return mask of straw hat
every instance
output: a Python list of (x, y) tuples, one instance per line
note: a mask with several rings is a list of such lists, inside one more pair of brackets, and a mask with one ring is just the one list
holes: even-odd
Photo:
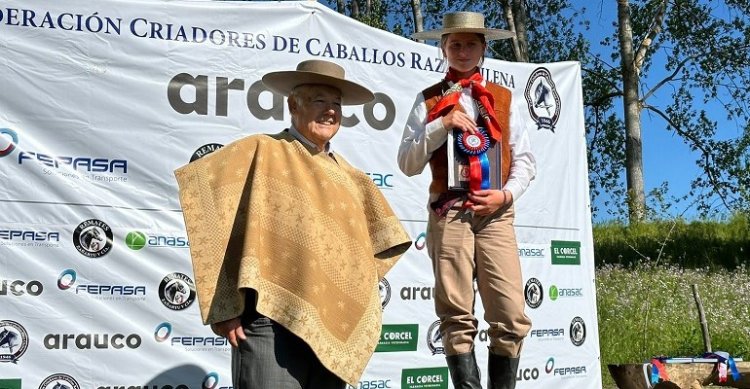
[(314, 84), (327, 85), (335, 88), (341, 91), (343, 105), (357, 105), (366, 103), (374, 99), (373, 93), (366, 88), (358, 84), (345, 79), (345, 70), (340, 66), (332, 62), (321, 60), (308, 60), (299, 63), (295, 71), (280, 71), (268, 73), (262, 77), (262, 81), (269, 90), (287, 97), (295, 87), (305, 84)]
[(453, 12), (447, 13), (443, 16), (443, 29), (438, 29), (418, 32), (411, 35), (412, 39), (427, 40), (440, 40), (444, 34), (457, 33), (474, 33), (483, 34), (486, 40), (495, 40), (512, 38), (516, 35), (509, 30), (499, 29), (485, 28), (484, 19), (484, 14), (473, 12)]

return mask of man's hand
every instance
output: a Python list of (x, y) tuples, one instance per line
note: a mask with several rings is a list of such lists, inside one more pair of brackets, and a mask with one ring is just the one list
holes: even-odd
[(442, 117), (442, 122), (444, 127), (448, 132), (456, 128), (469, 133), (473, 134), (476, 132), (477, 128), (476, 122), (465, 113), (461, 111), (455, 110)]
[(482, 190), (471, 192), (467, 195), (469, 199), (473, 204), (470, 209), (477, 215), (483, 216), (491, 214), (506, 205), (512, 203), (512, 195), (510, 191), (504, 190), (497, 190), (492, 189), (488, 190)]
[(217, 333), (229, 340), (230, 344), (234, 347), (239, 347), (239, 342), (246, 339), (240, 318), (239, 317), (228, 320), (220, 322), (214, 324), (214, 327)]

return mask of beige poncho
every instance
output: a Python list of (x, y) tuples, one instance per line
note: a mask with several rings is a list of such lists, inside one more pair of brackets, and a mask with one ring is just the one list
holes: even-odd
[(377, 187), (367, 175), (352, 167), (338, 154), (335, 160), (326, 154), (305, 146), (285, 131), (276, 135), (253, 135), (228, 145), (220, 150), (176, 170), (192, 258), (201, 313), (204, 323), (211, 324), (240, 316), (244, 309), (244, 287), (258, 291), (257, 311), (281, 324), (307, 342), (326, 368), (355, 387), (379, 340), (381, 329), (381, 305), (377, 283), (411, 244), (410, 239)]

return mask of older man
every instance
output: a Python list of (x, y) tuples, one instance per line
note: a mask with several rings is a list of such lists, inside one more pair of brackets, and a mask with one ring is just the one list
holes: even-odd
[(380, 337), (381, 315), (378, 282), (410, 245), (410, 239), (382, 195), (367, 175), (348, 164), (342, 156), (331, 151), (330, 142), (341, 126), (342, 105), (364, 104), (374, 97), (368, 89), (345, 79), (344, 69), (328, 61), (310, 60), (299, 64), (296, 70), (268, 73), (262, 81), (271, 91), (288, 97), (292, 126), (278, 134), (248, 136), (176, 171), (195, 273), (202, 318), (218, 334), (227, 338), (233, 347), (232, 368), (235, 388), (313, 389), (344, 388), (346, 381), (355, 387)]

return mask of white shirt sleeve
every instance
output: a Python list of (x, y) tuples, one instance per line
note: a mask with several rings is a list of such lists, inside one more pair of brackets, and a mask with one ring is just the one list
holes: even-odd
[(447, 132), (443, 125), (441, 118), (438, 118), (429, 123), (425, 123), (428, 114), (426, 104), (421, 91), (416, 98), (404, 129), (398, 152), (398, 165), (402, 172), (408, 176), (413, 176), (421, 173), (429, 161), (433, 152), (439, 148), (447, 139)]
[(523, 194), (536, 174), (536, 162), (532, 152), (528, 133), (528, 129), (530, 121), (523, 119), (520, 114), (525, 107), (523, 100), (515, 97), (512, 99), (510, 123), (511, 133), (509, 141), (511, 149), (511, 157), (512, 163), (509, 177), (503, 188), (511, 192), (515, 202)]

